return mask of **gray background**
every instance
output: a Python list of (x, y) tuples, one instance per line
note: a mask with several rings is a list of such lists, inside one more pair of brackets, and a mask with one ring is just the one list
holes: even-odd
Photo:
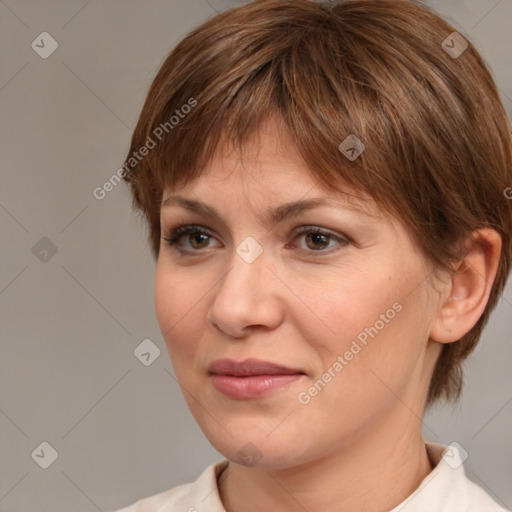
[[(1, 145), (0, 225), (2, 245), (0, 277), (0, 511), (7, 512), (112, 510), (197, 477), (204, 468), (221, 457), (208, 443), (187, 409), (174, 376), (154, 312), (153, 295), (154, 264), (146, 244), (144, 227), (130, 210), (130, 197), (124, 183), (117, 186), (100, 201), (92, 193), (119, 169), (149, 85), (168, 52), (187, 31), (211, 15), (238, 2), (215, 0), (88, 1), (84, 0), (6, 0), (0, 3), (0, 29), (2, 64), (0, 73)], [(465, 464), (468, 475), (504, 505), (512, 507), (511, 430), (512, 403), (511, 348), (510, 342), (512, 289), (510, 285), (487, 327), (466, 374), (466, 390), (458, 407), (438, 407), (425, 417), (425, 437), (443, 443), (458, 442), (470, 454)], [(510, 117), (512, 113), (512, 69), (510, 64), (512, 0), (439, 0), (431, 3), (462, 33), (472, 39), (491, 66)], [(30, 46), (42, 31), (48, 31), (60, 46), (51, 56), (44, 60)], [(134, 349), (148, 337), (162, 353), (147, 367), (134, 356)], [(44, 440), (58, 452), (58, 459), (45, 470), (30, 456)]]

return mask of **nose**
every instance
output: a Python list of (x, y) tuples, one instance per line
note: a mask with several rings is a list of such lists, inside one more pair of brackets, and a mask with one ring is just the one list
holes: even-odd
[(281, 294), (285, 288), (280, 280), (269, 267), (270, 262), (263, 251), (253, 262), (249, 262), (233, 250), (233, 256), (229, 261), (229, 266), (220, 281), (213, 290), (213, 298), (208, 311), (208, 321), (233, 338), (243, 338), (256, 328), (274, 330), (282, 321), (283, 316)]

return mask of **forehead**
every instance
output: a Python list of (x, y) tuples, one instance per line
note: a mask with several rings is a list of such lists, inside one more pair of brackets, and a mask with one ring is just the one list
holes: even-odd
[(377, 206), (374, 200), (363, 191), (338, 184), (327, 185), (309, 168), (299, 151), (292, 136), (281, 121), (275, 118), (270, 118), (239, 147), (224, 139), (199, 175), (195, 178), (178, 187), (166, 187), (162, 199), (162, 207), (177, 204), (191, 210), (207, 212), (212, 216), (212, 209), (204, 208), (206, 202), (222, 203), (222, 199), (254, 201), (282, 207), (280, 212), (276, 210), (277, 219), (291, 209), (297, 213), (320, 206), (340, 207), (363, 214), (367, 217), (381, 219), (384, 214)]

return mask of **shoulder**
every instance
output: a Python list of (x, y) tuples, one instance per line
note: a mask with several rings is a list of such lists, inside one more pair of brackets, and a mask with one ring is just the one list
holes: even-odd
[(453, 493), (460, 510), (471, 512), (480, 512), (484, 510), (487, 512), (510, 512), (498, 504), (485, 490), (472, 480), (468, 478), (463, 464), (467, 456), (466, 450), (456, 443), (452, 443), (447, 446), (435, 443), (429, 445), (431, 453), (435, 454), (433, 459), (437, 460), (436, 468), (440, 477), (440, 482), (446, 493)]
[(511, 511), (502, 507), (486, 492), (478, 485), (466, 477), (465, 487), (468, 500), (468, 512), (479, 512), (483, 510), (490, 512), (509, 512)]
[(192, 485), (192, 483), (187, 483), (175, 487), (163, 492), (139, 500), (135, 503), (114, 512), (156, 512), (163, 507), (176, 506), (180, 499), (189, 492)]
[(226, 467), (229, 461), (224, 460), (209, 465), (194, 482), (186, 483), (172, 488), (160, 493), (141, 499), (129, 506), (115, 511), (117, 512), (197, 512), (198, 507), (202, 505), (208, 504), (208, 510), (215, 512), (225, 512), (224, 508), (222, 507), (217, 485), (217, 477)]
[(461, 512), (511, 512), (501, 506), (483, 489), (466, 476), (463, 463), (467, 455), (462, 447), (455, 442), (447, 446), (436, 443), (427, 442), (426, 447), (434, 469), (422, 482), (416, 491), (391, 512), (430, 512), (434, 510), (438, 512), (450, 512), (454, 511)]

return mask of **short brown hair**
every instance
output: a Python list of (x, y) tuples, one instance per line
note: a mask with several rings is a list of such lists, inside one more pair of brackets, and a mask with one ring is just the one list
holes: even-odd
[[(512, 185), (512, 143), (510, 126), (495, 83), (484, 61), (470, 41), (461, 55), (448, 54), (447, 48), (466, 39), (453, 39), (454, 28), (436, 13), (417, 2), (406, 0), (346, 0), (331, 7), (307, 0), (258, 0), (216, 15), (189, 33), (171, 52), (159, 70), (149, 90), (123, 168), (133, 195), (133, 206), (147, 219), (152, 254), (157, 259), (160, 245), (160, 205), (165, 188), (185, 185), (200, 175), (223, 139), (239, 147), (272, 115), (277, 115), (293, 136), (314, 177), (329, 191), (361, 190), (374, 199), (380, 207), (404, 221), (432, 267), (451, 271), (451, 264), (461, 257), (459, 242), (475, 229), (488, 226), (498, 231), (503, 241), (498, 271), (486, 309), (474, 327), (456, 343), (444, 344), (430, 383), (427, 405), (442, 397), (458, 400), (462, 387), (462, 361), (472, 351), (506, 284), (511, 262), (512, 203), (503, 192)], [(359, 157), (351, 162), (337, 147), (352, 133), (367, 147)], [(133, 158), (145, 146), (144, 158)]]

